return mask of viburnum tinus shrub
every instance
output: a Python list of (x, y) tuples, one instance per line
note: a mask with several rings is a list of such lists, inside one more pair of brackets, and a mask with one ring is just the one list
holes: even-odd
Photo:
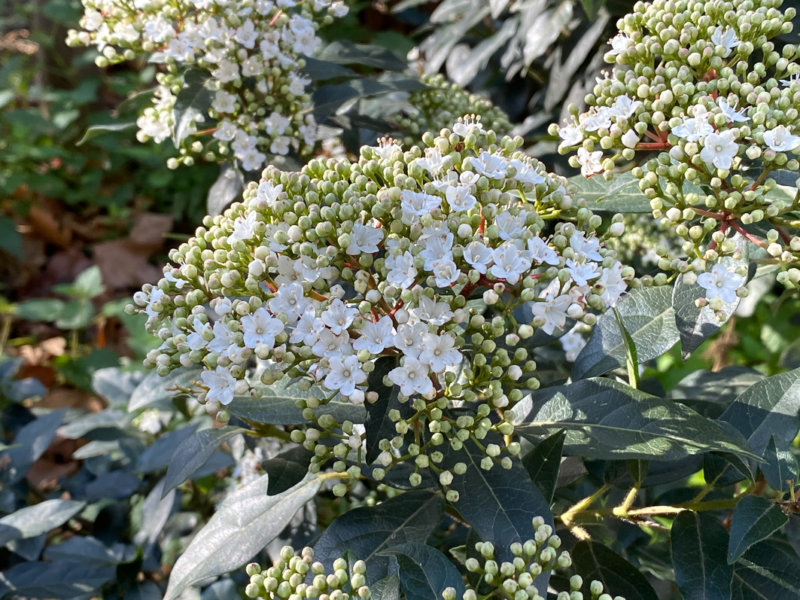
[(297, 72), (305, 65), (303, 56), (312, 54), (322, 44), (316, 30), (349, 11), (342, 0), (228, 0), (115, 2), (110, 0), (83, 0), (82, 31), (69, 31), (69, 45), (95, 45), (100, 53), (95, 62), (101, 67), (140, 57), (163, 65), (151, 105), (137, 119), (139, 141), (161, 142), (171, 137), (181, 152), (169, 165), (192, 164), (196, 155), (211, 161), (236, 160), (245, 171), (260, 170), (266, 163), (267, 155), (309, 154), (317, 139), (317, 125), (309, 109), (313, 106), (307, 88), (312, 81)]
[[(404, 150), (391, 140), (378, 147), (363, 147), (358, 162), (312, 160), (301, 172), (287, 173), (268, 167), (261, 181), (247, 187), (243, 200), (218, 217), (208, 217), (192, 239), (173, 252), (163, 280), (135, 295), (136, 306), (149, 315), (148, 326), (164, 343), (147, 357), (147, 365), (165, 374), (178, 367), (202, 365), (202, 395), (210, 411), (230, 405), (236, 396), (258, 396), (261, 388), (290, 377), (301, 387), (321, 390), (319, 397), (303, 400), (300, 407), (314, 426), (293, 431), (290, 438), (314, 453), (312, 471), (335, 459), (334, 469), (357, 475), (368, 465), (375, 480), (402, 464), (408, 484), (421, 484), (421, 470), (431, 469), (445, 487), (468, 467), (464, 464), (443, 465), (442, 444), (458, 448), (470, 440), (485, 449), (480, 468), (507, 467), (520, 446), (512, 440), (511, 408), (539, 384), (525, 339), (558, 333), (570, 322), (595, 323), (597, 314), (616, 304), (633, 275), (603, 245), (602, 236), (622, 233), (619, 219), (601, 231), (602, 218), (574, 205), (561, 179), (545, 172), (540, 164), (517, 150), (522, 140), (500, 137), (467, 119), (438, 136), (424, 135), (425, 146)], [(340, 423), (324, 406), (335, 397), (368, 407), (382, 401), (377, 390), (389, 387), (400, 399), (400, 408), (388, 411), (386, 427), (370, 433), (348, 421)], [(344, 495), (348, 487), (340, 482), (333, 490)], [(447, 496), (455, 502), (459, 493), (450, 489)], [(365, 456), (362, 445), (369, 438), (370, 446)], [(562, 218), (568, 210), (576, 220)]]
[(581, 114), (571, 106), (572, 121), (551, 131), (561, 137), (560, 151), (576, 153), (569, 159), (585, 177), (612, 176), (615, 168), (634, 162), (632, 171), (656, 218), (664, 217), (682, 242), (681, 252), (673, 253), (660, 246), (659, 269), (697, 275), (697, 282), (707, 290), (707, 300), (731, 302), (746, 279), (740, 239), (746, 240), (751, 254), (778, 267), (780, 283), (795, 288), (799, 280), (800, 237), (795, 234), (800, 197), (797, 187), (800, 140), (800, 54), (796, 45), (778, 43), (776, 36), (791, 32), (795, 8), (780, 10), (781, 0), (719, 1), (687, 0), (660, 0), (650, 3), (637, 3), (633, 11), (618, 22), (620, 33), (612, 39), (605, 59), (614, 66), (586, 98), (590, 110)]

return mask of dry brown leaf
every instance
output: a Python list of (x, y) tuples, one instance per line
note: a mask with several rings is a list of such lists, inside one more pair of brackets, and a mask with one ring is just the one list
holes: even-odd
[(108, 290), (115, 290), (141, 287), (143, 283), (154, 283), (162, 276), (162, 272), (147, 261), (147, 254), (140, 253), (127, 239), (104, 242), (94, 246), (94, 261), (100, 269), (103, 277), (103, 282)]
[(142, 213), (136, 217), (134, 226), (129, 236), (129, 239), (133, 246), (149, 257), (149, 255), (161, 249), (164, 243), (164, 235), (171, 230), (173, 222), (173, 218), (167, 215), (152, 213)]
[(72, 237), (72, 231), (57, 220), (50, 211), (43, 207), (36, 205), (31, 205), (27, 218), (33, 234), (51, 243), (66, 249), (70, 244)]

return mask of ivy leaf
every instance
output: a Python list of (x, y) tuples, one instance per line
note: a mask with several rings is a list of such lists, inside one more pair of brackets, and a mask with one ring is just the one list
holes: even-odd
[(581, 175), (570, 177), (568, 181), (574, 197), (586, 199), (588, 208), (594, 211), (621, 213), (648, 213), (652, 211), (649, 200), (644, 193), (640, 191), (639, 182), (630, 172), (617, 174), (608, 182), (601, 176), (587, 178)]
[(174, 121), (172, 138), (175, 147), (179, 148), (182, 141), (190, 133), (198, 115), (204, 115), (207, 111), (214, 99), (214, 93), (205, 86), (208, 77), (207, 73), (199, 69), (190, 69), (184, 75), (184, 84), (176, 98), (173, 110)]
[(0, 519), (0, 547), (11, 541), (35, 537), (61, 525), (70, 519), (84, 508), (85, 502), (58, 499), (51, 499), (18, 510)]
[(619, 382), (604, 378), (593, 378), (537, 391), (536, 406), (524, 423), (517, 425), (516, 430), (525, 437), (535, 440), (542, 435), (550, 435), (562, 429), (567, 431), (564, 447), (566, 454), (606, 460), (625, 459), (640, 459), (671, 460), (703, 452), (726, 452), (751, 458), (757, 458), (742, 439), (727, 431), (716, 422), (681, 404), (646, 394)]
[(788, 521), (788, 517), (777, 505), (765, 498), (756, 496), (745, 496), (736, 506), (733, 512), (730, 530), (730, 536), (727, 553), (727, 559), (729, 564), (734, 562), (752, 546), (768, 537), (783, 526)]
[(731, 424), (744, 435), (753, 451), (759, 455), (763, 455), (772, 436), (788, 445), (794, 439), (800, 426), (798, 415), (800, 408), (800, 368), (791, 371), (765, 378), (750, 387), (733, 401), (719, 419)]
[(566, 438), (566, 431), (561, 430), (538, 443), (523, 459), (523, 463), (530, 476), (548, 503), (552, 502), (561, 462), (564, 442)]
[(333, 521), (314, 547), (315, 558), (330, 568), (334, 560), (350, 550), (366, 563), (370, 581), (380, 579), (389, 575), (391, 559), (383, 553), (392, 545), (413, 542), (423, 543), (443, 518), (443, 501), (440, 494), (419, 490), (414, 490), (402, 494), (373, 507), (360, 507), (345, 513)]
[(726, 561), (726, 549), (728, 545), (728, 533), (722, 525), (714, 516), (686, 510), (680, 512), (673, 522), (671, 533), (671, 544), (672, 558), (676, 581), (684, 600), (730, 600), (734, 568)]
[[(645, 362), (661, 355), (671, 348), (681, 338), (675, 323), (675, 315), (669, 288), (662, 286), (636, 289), (632, 290), (618, 302), (617, 308), (619, 319), (635, 345), (638, 363)], [(620, 326), (614, 312), (608, 311), (600, 317), (589, 341), (577, 358), (572, 373), (572, 379), (579, 379), (601, 375), (612, 369), (625, 365), (628, 355), (626, 339), (620, 330)]]
[(191, 476), (206, 463), (219, 445), (237, 435), (248, 430), (231, 426), (206, 429), (194, 433), (179, 444), (171, 458), (164, 481), (162, 494), (166, 496), (171, 490)]
[(657, 595), (642, 572), (622, 557), (603, 544), (590, 541), (579, 541), (570, 552), (575, 568), (581, 575), (587, 583), (593, 580), (598, 580), (603, 584), (605, 592), (613, 597), (622, 596), (627, 600), (659, 600)]
[(301, 482), (278, 495), (267, 496), (269, 476), (265, 475), (227, 496), (207, 523), (196, 535), (185, 551), (177, 560), (171, 573), (165, 600), (177, 598), (183, 590), (203, 579), (219, 575), (240, 567), (247, 562), (274, 538), (279, 535), (296, 511), (315, 496), (323, 480), (321, 474), (309, 474)]
[(790, 484), (787, 482), (796, 482), (798, 475), (798, 464), (790, 445), (773, 435), (771, 437), (764, 454), (765, 464), (760, 465), (761, 470), (765, 477), (768, 483), (773, 489), (781, 491), (788, 491)]
[(731, 599), (736, 600), (800, 600), (800, 560), (793, 550), (770, 541), (765, 541), (752, 547), (735, 565)]
[(406, 600), (429, 600), (433, 598), (441, 598), (444, 590), (449, 587), (456, 591), (455, 598), (461, 598), (464, 592), (464, 583), (461, 575), (454, 565), (439, 551), (432, 547), (422, 543), (410, 542), (389, 547), (384, 553), (395, 557), (398, 564), (398, 574)]

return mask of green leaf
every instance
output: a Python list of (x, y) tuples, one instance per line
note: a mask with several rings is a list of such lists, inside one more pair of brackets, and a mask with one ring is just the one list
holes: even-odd
[(392, 574), (370, 585), (371, 597), (372, 600), (401, 600), (400, 589), (400, 581), (398, 575)]
[(168, 466), (171, 458), (179, 444), (196, 431), (200, 423), (194, 423), (164, 434), (159, 437), (138, 456), (136, 460), (136, 471), (143, 473), (152, 473)]
[(671, 550), (676, 582), (684, 600), (729, 600), (731, 596), (731, 588), (734, 568), (728, 564), (726, 558), (726, 549), (728, 545), (728, 533), (719, 521), (713, 516), (686, 510), (679, 513), (673, 523), (671, 531)]
[(22, 302), (16, 305), (14, 312), (17, 316), (30, 321), (47, 322), (55, 321), (59, 316), (64, 308), (65, 304), (63, 301), (56, 299), (43, 298), (41, 299), (33, 299)]
[(4, 597), (7, 592), (12, 591), (14, 597), (69, 599), (94, 596), (104, 584), (114, 579), (116, 572), (115, 567), (94, 567), (78, 564), (74, 561), (57, 561), (53, 562), (27, 562), (18, 564), (0, 573), (0, 597)]
[(531, 478), (541, 492), (548, 504), (552, 502), (561, 462), (564, 442), (566, 438), (566, 431), (561, 430), (538, 443), (523, 459), (523, 463)]
[(127, 121), (129, 122), (101, 124), (89, 127), (86, 131), (83, 136), (76, 144), (76, 146), (81, 146), (90, 140), (98, 136), (111, 132), (117, 132), (135, 128), (136, 126), (136, 121)]
[(0, 249), (4, 250), (9, 253), (19, 258), (23, 257), (22, 240), (22, 236), (17, 230), (14, 221), (0, 215)]
[(639, 388), (638, 359), (636, 347), (630, 335), (627, 330), (620, 314), (616, 307), (611, 307), (616, 320), (624, 346), (625, 352), (625, 363), (628, 376), (628, 380), (630, 385), (635, 388)]
[(263, 463), (263, 469), (269, 476), (268, 495), (274, 495), (280, 493), (293, 486), (303, 479), (308, 472), (308, 467), (313, 453), (300, 445), (287, 450), (268, 460)]
[(267, 496), (269, 476), (264, 476), (227, 496), (207, 523), (195, 536), (185, 551), (177, 560), (171, 573), (165, 600), (171, 600), (178, 597), (184, 589), (204, 579), (225, 573), (244, 565), (273, 539), (278, 536), (298, 509), (315, 496), (323, 480), (323, 474), (309, 474), (301, 482), (278, 495)]
[(733, 512), (730, 530), (730, 535), (727, 553), (727, 560), (729, 564), (734, 562), (746, 552), (753, 545), (767, 538), (784, 525), (788, 521), (788, 517), (777, 505), (765, 498), (751, 495), (743, 498), (736, 506)]
[(302, 74), (315, 81), (320, 81), (338, 78), (354, 78), (359, 76), (355, 71), (329, 60), (322, 60), (309, 57), (304, 58), (306, 63), (305, 67), (301, 70)]
[(46, 532), (63, 524), (84, 508), (85, 502), (57, 499), (53, 499), (20, 509), (0, 519), (0, 547), (13, 540), (31, 538)]
[(198, 380), (201, 372), (201, 368), (179, 368), (164, 377), (160, 376), (155, 372), (151, 372), (135, 389), (132, 394), (128, 406), (128, 411), (133, 412), (152, 405), (161, 405), (165, 408), (172, 408), (171, 398), (177, 394), (176, 388), (188, 387)]
[(757, 382), (764, 378), (763, 374), (749, 367), (737, 366), (730, 366), (717, 371), (709, 371), (705, 370), (695, 371), (683, 378), (669, 393), (667, 397), (671, 399), (683, 402), (707, 416), (717, 417), (735, 398)]
[[(449, 488), (459, 492), (459, 500), (451, 506), (473, 527), (483, 540), (495, 543), (497, 561), (513, 560), (509, 547), (512, 542), (523, 542), (534, 537), (532, 518), (542, 516), (548, 524), (553, 525), (549, 504), (535, 486), (519, 459), (512, 460), (512, 468), (507, 470), (495, 464), (488, 472), (481, 467), (481, 461), (487, 454), (471, 439), (464, 442), (462, 450), (454, 451), (448, 446), (445, 451), (444, 467), (450, 469), (458, 462), (466, 463), (466, 472), (462, 475), (455, 474)], [(497, 435), (489, 435), (481, 442), (501, 444), (502, 440)]]
[(797, 482), (798, 476), (798, 465), (797, 460), (792, 450), (792, 445), (772, 435), (764, 453), (765, 464), (760, 465), (761, 470), (770, 487), (779, 491), (787, 491), (791, 488), (789, 482)]
[[(3, 475), (4, 483), (12, 484), (23, 479), (29, 469), (34, 463), (49, 447), (65, 415), (65, 410), (58, 410), (40, 417), (23, 426), (18, 432), (14, 440), (14, 445), (4, 452), (4, 456), (0, 460), (0, 464), (4, 464), (5, 473)], [(5, 465), (5, 459), (10, 461)]]
[[(613, 597), (621, 596), (628, 600), (659, 600), (657, 595), (642, 572), (604, 544), (590, 541), (579, 541), (570, 552), (575, 570), (583, 577), (586, 587), (593, 580), (599, 581), (603, 584), (604, 592)], [(589, 594), (587, 588), (584, 598)]]
[(391, 410), (398, 410), (404, 419), (413, 414), (413, 408), (407, 403), (399, 403), (399, 386), (386, 387), (382, 380), (387, 373), (397, 366), (398, 362), (395, 357), (382, 357), (376, 361), (375, 368), (369, 375), (367, 381), (367, 388), (378, 393), (377, 401), (373, 403), (369, 402), (365, 403), (367, 414), (365, 424), (367, 461), (371, 463), (376, 459), (381, 452), (379, 448), (379, 442), (383, 439), (393, 439), (397, 434), (395, 428), (395, 422), (390, 419), (388, 415)]
[(191, 69), (184, 74), (184, 85), (176, 98), (173, 110), (174, 121), (173, 130), (173, 142), (176, 148), (180, 147), (181, 142), (192, 131), (197, 115), (205, 115), (214, 98), (214, 93), (205, 86), (208, 76), (207, 72), (197, 69)]
[(792, 549), (781, 546), (771, 541), (766, 541), (754, 546), (738, 560), (734, 567), (734, 576), (732, 594), (733, 600), (800, 600), (800, 561), (797, 555)]
[(80, 299), (74, 299), (66, 303), (55, 322), (56, 327), (67, 330), (81, 329), (87, 327), (91, 321), (94, 314), (94, 309), (90, 300)]
[(332, 414), (340, 423), (347, 419), (354, 423), (363, 423), (367, 417), (365, 407), (340, 400), (329, 400), (329, 395), (324, 392), (320, 386), (312, 386), (307, 390), (301, 389), (296, 380), (285, 377), (269, 386), (260, 386), (256, 388), (257, 392), (254, 396), (236, 396), (227, 407), (231, 414), (254, 423), (268, 423), (276, 425), (299, 425), (307, 422), (297, 402), (315, 398), (321, 405), (315, 410), (317, 415)]
[(595, 176), (588, 178), (580, 175), (569, 178), (569, 186), (574, 197), (586, 199), (588, 208), (594, 211), (630, 213), (648, 213), (652, 211), (649, 200), (639, 188), (639, 181), (629, 172), (616, 174), (611, 180), (607, 181), (601, 176)]
[(204, 465), (220, 444), (248, 430), (239, 427), (225, 426), (226, 427), (205, 429), (194, 433), (179, 444), (171, 458), (166, 474), (162, 493), (164, 496), (174, 488), (188, 478)]
[(595, 378), (540, 390), (536, 394), (536, 406), (525, 422), (516, 426), (517, 432), (528, 438), (552, 434), (562, 429), (566, 430), (565, 454), (598, 459), (644, 459), (671, 460), (703, 452), (726, 452), (751, 458), (755, 457), (743, 440), (727, 432), (714, 421), (679, 403), (652, 396), (621, 383), (606, 378)]
[[(671, 348), (681, 338), (675, 323), (674, 310), (672, 306), (670, 289), (665, 286), (634, 289), (621, 299), (617, 306), (621, 321), (636, 347), (636, 352), (639, 363), (645, 362), (661, 355)], [(621, 333), (615, 313), (607, 312), (600, 317), (589, 341), (577, 358), (572, 373), (572, 379), (578, 379), (596, 376), (626, 364), (627, 355), (625, 339)]]
[(239, 197), (242, 191), (244, 183), (243, 175), (235, 168), (229, 164), (225, 163), (221, 167), (219, 176), (209, 189), (206, 200), (206, 209), (210, 216), (220, 215), (230, 203)]
[(389, 575), (390, 558), (383, 554), (390, 546), (407, 542), (424, 542), (443, 517), (443, 501), (440, 494), (421, 490), (413, 490), (389, 499), (374, 507), (360, 507), (345, 513), (333, 521), (314, 546), (315, 558), (331, 569), (334, 560), (350, 550), (367, 563), (368, 580), (377, 580)]
[(100, 567), (115, 566), (121, 562), (121, 558), (96, 538), (89, 536), (74, 536), (60, 543), (48, 546), (44, 553), (44, 557), (51, 562), (61, 560), (78, 562), (93, 567)]
[(317, 119), (322, 120), (338, 112), (348, 103), (353, 100), (398, 91), (406, 91), (410, 92), (427, 89), (426, 85), (415, 79), (406, 78), (389, 81), (376, 81), (369, 79), (354, 79), (342, 83), (323, 85), (317, 88), (313, 93), (314, 109), (314, 114)]
[(389, 547), (384, 553), (395, 557), (398, 564), (398, 573), (403, 591), (407, 600), (429, 600), (433, 598), (440, 599), (445, 588), (453, 588), (456, 592), (455, 598), (461, 598), (464, 592), (464, 584), (461, 575), (454, 565), (439, 551), (432, 547), (422, 543), (409, 542)]
[(794, 439), (800, 427), (798, 416), (800, 406), (800, 368), (763, 379), (746, 390), (721, 415), (720, 420), (731, 424), (744, 435), (753, 451), (760, 456), (764, 454), (771, 437), (775, 435), (778, 439), (788, 444)]
[(407, 63), (389, 50), (384, 47), (361, 44), (356, 44), (346, 41), (341, 40), (329, 43), (317, 56), (317, 60), (330, 62), (338, 64), (345, 64), (362, 65), (389, 71), (404, 71), (407, 67)]

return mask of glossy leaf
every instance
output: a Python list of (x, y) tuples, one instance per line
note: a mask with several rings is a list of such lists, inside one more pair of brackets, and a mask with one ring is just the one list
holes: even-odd
[(165, 478), (163, 490), (164, 495), (191, 476), (209, 459), (219, 445), (235, 436), (247, 431), (242, 428), (229, 426), (218, 428), (212, 428), (199, 431), (193, 434), (180, 443), (172, 456)]
[(274, 495), (282, 492), (296, 484), (304, 478), (308, 471), (308, 466), (313, 453), (300, 446), (296, 446), (287, 450), (268, 460), (263, 463), (263, 469), (269, 476), (268, 494)]
[(184, 440), (195, 432), (200, 423), (195, 423), (167, 433), (159, 437), (138, 456), (136, 462), (136, 471), (143, 473), (152, 473), (168, 466), (171, 458), (177, 448)]
[(422, 543), (409, 542), (404, 544), (394, 545), (387, 549), (385, 553), (395, 557), (398, 564), (398, 573), (405, 598), (409, 600), (428, 600), (442, 597), (442, 592), (447, 588), (453, 588), (456, 592), (455, 598), (461, 598), (464, 591), (464, 583), (460, 573), (444, 554), (432, 547)]
[(172, 140), (177, 149), (180, 145), (183, 139), (189, 135), (198, 116), (205, 114), (214, 99), (214, 92), (208, 89), (205, 84), (208, 78), (207, 73), (199, 69), (190, 69), (184, 75), (184, 85), (176, 97), (173, 112), (173, 129)]
[(800, 427), (798, 416), (800, 409), (800, 368), (791, 371), (768, 377), (753, 385), (744, 392), (725, 410), (719, 419), (731, 424), (744, 435), (752, 449), (760, 456), (764, 453), (772, 435), (788, 444), (794, 439)]
[(24, 539), (37, 536), (61, 525), (81, 511), (86, 503), (77, 501), (58, 499), (51, 499), (20, 509), (0, 519), (0, 547), (13, 540)]
[(353, 70), (329, 60), (322, 60), (309, 57), (304, 57), (306, 64), (301, 71), (305, 76), (315, 81), (320, 81), (338, 78), (351, 78), (358, 77), (358, 74)]
[(798, 464), (791, 445), (778, 438), (771, 436), (764, 455), (765, 463), (760, 465), (761, 470), (770, 487), (776, 490), (783, 491), (789, 490), (790, 482), (796, 483), (798, 479)]
[(174, 489), (164, 495), (163, 488), (166, 480), (162, 478), (147, 495), (142, 506), (142, 521), (139, 529), (134, 537), (134, 542), (140, 546), (146, 547), (156, 542), (170, 516), (179, 506), (180, 498)]
[(170, 399), (178, 393), (178, 388), (191, 386), (194, 381), (199, 380), (201, 368), (179, 368), (164, 377), (158, 375), (155, 371), (150, 373), (135, 389), (132, 393), (128, 407), (128, 412), (134, 412), (140, 409), (157, 405), (163, 405), (167, 408), (171, 407)]
[(262, 477), (227, 496), (207, 523), (195, 536), (185, 551), (176, 562), (171, 573), (165, 600), (171, 600), (179, 596), (183, 590), (203, 579), (219, 575), (240, 567), (249, 561), (270, 541), (280, 533), (298, 509), (316, 495), (322, 481), (320, 474), (309, 474), (304, 480), (280, 494), (273, 496), (267, 496), (268, 476)]
[(322, 61), (326, 61), (338, 64), (345, 64), (362, 65), (390, 71), (404, 71), (407, 67), (406, 62), (389, 50), (382, 47), (363, 44), (356, 44), (342, 40), (338, 40), (329, 44), (320, 51), (316, 58)]
[(732, 600), (800, 600), (800, 559), (791, 547), (787, 547), (768, 541), (753, 546), (735, 565), (732, 592)]
[(776, 504), (765, 498), (756, 496), (745, 496), (735, 507), (732, 517), (727, 555), (728, 562), (733, 563), (753, 545), (767, 538), (780, 528), (788, 521), (788, 517)]
[(567, 432), (562, 430), (539, 442), (534, 449), (527, 453), (523, 459), (523, 463), (531, 478), (541, 492), (548, 504), (552, 502), (561, 464), (563, 446)]
[(244, 185), (243, 176), (237, 169), (228, 164), (223, 164), (220, 170), (220, 174), (217, 179), (209, 189), (206, 199), (206, 208), (209, 215), (214, 216), (222, 214), (226, 207), (240, 196)]
[(372, 463), (380, 453), (379, 442), (383, 439), (392, 439), (397, 435), (394, 422), (389, 417), (389, 412), (397, 409), (405, 419), (413, 412), (413, 408), (407, 402), (402, 404), (398, 401), (400, 387), (395, 385), (389, 388), (383, 384), (383, 377), (398, 365), (397, 359), (390, 357), (383, 357), (376, 361), (375, 368), (368, 376), (367, 383), (368, 389), (378, 392), (377, 401), (373, 403), (369, 402), (364, 403), (367, 413), (365, 422), (367, 461)]
[(604, 587), (604, 592), (614, 597), (621, 596), (628, 600), (658, 600), (658, 596), (641, 571), (607, 546), (603, 544), (590, 541), (579, 541), (570, 553), (572, 558), (575, 571), (582, 576), (586, 585), (593, 580), (600, 581)]
[(368, 580), (377, 580), (389, 575), (391, 560), (384, 553), (390, 546), (410, 542), (423, 543), (443, 518), (443, 501), (440, 494), (427, 491), (414, 490), (389, 499), (374, 507), (360, 507), (345, 513), (333, 521), (314, 546), (315, 558), (330, 568), (334, 560), (350, 550), (367, 563)]
[(78, 562), (88, 566), (99, 567), (117, 566), (121, 561), (121, 557), (95, 538), (90, 536), (74, 536), (62, 542), (48, 547), (43, 555), (48, 561), (53, 562), (61, 560)]
[(400, 589), (400, 581), (398, 576), (394, 574), (379, 580), (370, 586), (371, 596), (372, 600), (401, 600)]
[(701, 370), (692, 372), (680, 381), (677, 386), (671, 389), (667, 397), (671, 399), (682, 401), (707, 416), (718, 417), (733, 400), (751, 386), (765, 377), (763, 374), (749, 367), (737, 366), (730, 366), (717, 371), (711, 371)]
[(569, 183), (575, 197), (586, 199), (587, 205), (591, 210), (618, 213), (648, 213), (652, 211), (649, 200), (644, 193), (640, 191), (639, 182), (630, 172), (616, 174), (611, 180), (607, 181), (601, 176), (585, 177), (580, 175), (569, 178)]
[(130, 129), (134, 129), (136, 126), (136, 121), (131, 121), (127, 122), (119, 122), (90, 126), (85, 132), (81, 139), (76, 144), (76, 146), (80, 146), (92, 139), (96, 137), (107, 133), (123, 131)]
[(8, 464), (4, 467), (2, 476), (6, 483), (11, 484), (21, 480), (32, 465), (49, 447), (64, 417), (65, 410), (58, 410), (39, 417), (21, 428), (14, 439), (14, 446), (3, 453), (3, 461), (8, 460)]
[(95, 567), (78, 564), (73, 561), (56, 561), (54, 562), (27, 562), (18, 564), (0, 573), (0, 597), (4, 597), (7, 592), (14, 592), (15, 597), (70, 599), (81, 597), (94, 596), (104, 584), (114, 579), (116, 572), (115, 567)]
[(671, 533), (671, 550), (676, 582), (684, 600), (729, 600), (731, 596), (731, 588), (733, 576), (733, 567), (726, 561), (726, 549), (728, 545), (728, 533), (716, 517), (687, 510), (679, 513), (673, 522)]
[(543, 435), (550, 435), (562, 429), (567, 431), (564, 447), (565, 454), (601, 459), (644, 459), (673, 460), (687, 455), (713, 451), (730, 453), (755, 458), (743, 440), (729, 433), (713, 420), (706, 418), (684, 405), (650, 395), (610, 379), (598, 378), (578, 381), (568, 385), (546, 388), (537, 392), (535, 406), (525, 423), (516, 426), (516, 430), (522, 435), (534, 440)]
[[(661, 355), (679, 341), (680, 337), (675, 321), (675, 316), (671, 301), (669, 288), (664, 286), (633, 289), (619, 301), (617, 308), (621, 321), (636, 347), (636, 352), (639, 363), (645, 362)], [(621, 333), (617, 318), (613, 312), (607, 312), (600, 317), (589, 341), (577, 358), (572, 373), (572, 378), (576, 379), (597, 376), (626, 364), (627, 353), (625, 336)]]

